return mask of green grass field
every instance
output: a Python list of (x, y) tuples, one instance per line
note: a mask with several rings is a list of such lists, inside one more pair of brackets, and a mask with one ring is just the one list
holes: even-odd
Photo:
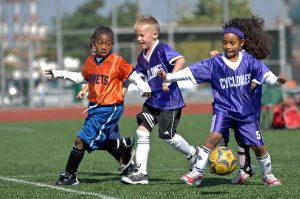
[[(260, 170), (252, 152), (251, 157), (257, 173), (244, 185), (231, 185), (230, 180), (235, 176), (236, 171), (230, 175), (225, 177), (213, 175), (206, 171), (204, 179), (200, 187), (189, 187), (178, 178), (187, 171), (187, 162), (183, 155), (173, 149), (158, 138), (157, 128), (151, 134), (151, 143), (148, 169), (149, 175), (149, 185), (126, 185), (121, 183), (115, 160), (104, 151), (96, 151), (90, 154), (86, 153), (79, 169), (78, 177), (80, 184), (75, 186), (57, 187), (53, 186), (60, 172), (63, 171), (77, 131), (81, 128), (83, 120), (71, 121), (26, 122), (0, 124), (0, 137), (1, 141), (0, 150), (0, 198), (38, 198), (65, 198), (131, 198), (186, 198), (275, 198), (300, 198), (300, 188), (297, 182), (300, 178), (299, 169), (300, 165), (299, 152), (300, 130), (267, 130), (263, 132), (265, 142), (271, 155), (274, 174), (283, 181), (283, 185), (276, 187), (265, 186), (261, 181)], [(202, 145), (210, 126), (210, 115), (193, 115), (189, 116), (183, 115), (177, 131), (193, 145)], [(134, 118), (123, 118), (120, 123), (123, 135), (135, 135), (136, 122)], [(233, 138), (230, 143), (231, 149), (237, 149)]]

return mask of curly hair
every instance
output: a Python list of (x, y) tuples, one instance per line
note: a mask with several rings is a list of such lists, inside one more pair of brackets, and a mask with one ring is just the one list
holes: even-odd
[(264, 25), (264, 21), (261, 17), (253, 16), (249, 18), (235, 18), (231, 20), (223, 26), (223, 28), (227, 28), (232, 27), (236, 28), (240, 30), (244, 33), (245, 37), (244, 36), (245, 43), (243, 47), (243, 49), (254, 56), (255, 58), (260, 59), (264, 59), (270, 54), (271, 50), (271, 38), (269, 34), (263, 30)]

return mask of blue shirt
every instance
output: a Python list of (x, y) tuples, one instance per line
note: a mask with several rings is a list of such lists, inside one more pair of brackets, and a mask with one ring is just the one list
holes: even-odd
[(206, 82), (210, 82), (212, 87), (214, 99), (213, 106), (213, 112), (232, 118), (239, 121), (251, 122), (255, 122), (257, 111), (254, 105), (251, 90), (251, 83), (254, 79), (260, 82), (262, 78), (262, 66), (261, 62), (246, 52), (240, 52), (239, 58), (237, 62), (230, 62), (224, 55), (220, 55), (207, 59), (206, 59), (194, 64), (189, 67), (197, 83)]
[(171, 73), (174, 67), (174, 62), (179, 58), (183, 56), (181, 55), (169, 46), (159, 41), (155, 47), (150, 55), (149, 60), (145, 57), (144, 52), (145, 51), (141, 52), (137, 60), (137, 64), (135, 68), (135, 71), (144, 75), (146, 78), (151, 89), (152, 93), (151, 97), (146, 100), (145, 103), (150, 106), (159, 109), (168, 110), (181, 108), (185, 106), (180, 90), (178, 86), (177, 82), (173, 82), (169, 87), (170, 90), (167, 92), (163, 91), (162, 86), (163, 80), (157, 76), (158, 69), (163, 68), (167, 73)]

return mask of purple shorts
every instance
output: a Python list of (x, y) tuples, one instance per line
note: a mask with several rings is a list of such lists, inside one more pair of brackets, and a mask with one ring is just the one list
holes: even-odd
[(224, 139), (228, 139), (229, 141), (229, 128), (231, 128), (237, 133), (239, 133), (240, 139), (241, 142), (246, 145), (256, 146), (260, 146), (264, 145), (264, 143), (259, 124), (258, 122), (246, 122), (238, 121), (220, 114), (214, 114), (212, 118), (212, 120), (210, 132), (217, 132), (221, 133)]

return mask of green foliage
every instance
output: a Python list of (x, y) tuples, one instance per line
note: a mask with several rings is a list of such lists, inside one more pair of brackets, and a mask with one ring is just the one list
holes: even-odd
[[(50, 187), (58, 177), (58, 173), (64, 169), (77, 132), (83, 124), (84, 120), (63, 121), (5, 123), (0, 125), (1, 146), (0, 183), (1, 198), (29, 198), (33, 199), (48, 198), (65, 198), (69, 199), (80, 198), (104, 198), (100, 195), (123, 199), (140, 198), (148, 199), (159, 198), (183, 198), (187, 199), (198, 198), (250, 198), (300, 198), (300, 188), (298, 184), (300, 176), (298, 169), (300, 163), (298, 155), (300, 134), (300, 130), (268, 130), (263, 132), (264, 139), (272, 159), (272, 167), (275, 175), (282, 180), (283, 185), (278, 187), (266, 187), (261, 180), (260, 169), (256, 162), (254, 153), (251, 152), (252, 161), (257, 173), (243, 185), (231, 185), (230, 181), (235, 175), (237, 170), (229, 176), (218, 176), (211, 174), (207, 169), (201, 187), (190, 187), (186, 185), (179, 179), (181, 175), (187, 172), (188, 165), (184, 155), (178, 152), (158, 138), (157, 127), (151, 134), (151, 146), (148, 169), (150, 185), (125, 185), (121, 183), (117, 169), (118, 163), (105, 151), (96, 151), (90, 154), (86, 153), (79, 169), (78, 176), (80, 185), (62, 187), (68, 190), (60, 190)], [(211, 115), (183, 115), (177, 131), (191, 144), (201, 146), (206, 138), (210, 125)], [(132, 118), (122, 118), (120, 122), (120, 128), (123, 135), (135, 135), (136, 121), (133, 116)], [(6, 181), (2, 177), (35, 183), (35, 185)], [(228, 146), (235, 151), (236, 144), (233, 135)], [(91, 192), (99, 195), (88, 196), (85, 192)], [(82, 193), (66, 192), (69, 190), (75, 190)], [(37, 183), (48, 186), (49, 187), (38, 187)]]
[[(131, 1), (128, 0), (126, 1), (120, 5), (117, 6), (118, 25), (118, 27), (133, 27), (134, 24), (136, 20), (136, 13), (135, 15), (137, 8), (137, 4)], [(113, 15), (109, 15), (111, 16)], [(111, 21), (111, 17), (110, 18)]]
[[(223, 24), (223, 2), (225, 1), (219, 0), (212, 0), (208, 1), (204, 0), (198, 0), (197, 8), (196, 9), (193, 14), (187, 13), (190, 15), (184, 16), (178, 21), (179, 26), (180, 25), (188, 26), (195, 25), (218, 25)], [(242, 17), (250, 16), (251, 14), (250, 3), (248, 0), (229, 0), (228, 3), (229, 14), (229, 18)]]
[[(64, 56), (70, 56), (78, 58), (83, 62), (86, 57), (89, 53), (89, 47), (90, 37), (95, 29), (99, 26), (105, 25), (111, 27), (112, 23), (112, 13), (103, 12), (104, 6), (104, 0), (90, 0), (82, 4), (71, 14), (64, 13), (62, 17), (63, 49)], [(118, 26), (128, 26), (132, 27), (135, 21), (135, 16), (136, 4), (125, 1), (122, 5), (117, 6), (118, 18)], [(55, 61), (56, 59), (56, 50), (50, 50), (45, 53), (49, 59)], [(55, 44), (56, 40), (56, 35), (53, 33), (45, 43), (51, 44)], [(90, 30), (90, 32), (86, 32), (86, 30)], [(68, 34), (64, 33), (68, 30)], [(79, 32), (83, 30), (83, 33)], [(53, 21), (55, 22), (55, 18)]]
[[(205, 49), (217, 50), (220, 52), (222, 52), (221, 46), (219, 40), (215, 41), (202, 41), (198, 40), (192, 41), (193, 40), (189, 41), (180, 41), (176, 43), (176, 50), (182, 54), (183, 54), (187, 62), (190, 63), (198, 62), (200, 60), (210, 57), (209, 52), (209, 51)], [(190, 50), (192, 49), (198, 49), (196, 50)]]
[[(221, 26), (223, 23), (223, 0), (212, 0), (208, 1), (204, 0), (199, 0), (195, 10), (192, 14), (186, 12), (178, 22), (179, 26)], [(195, 62), (205, 58), (209, 57), (209, 51), (213, 50), (217, 50), (222, 51), (220, 42), (219, 38), (209, 40), (201, 40), (185, 41), (181, 41), (176, 43), (176, 49), (183, 54), (188, 62)], [(242, 17), (246, 17), (251, 15), (250, 3), (246, 0), (229, 0), (228, 3), (229, 14), (229, 18)], [(190, 50), (192, 49), (200, 49), (198, 50)]]

